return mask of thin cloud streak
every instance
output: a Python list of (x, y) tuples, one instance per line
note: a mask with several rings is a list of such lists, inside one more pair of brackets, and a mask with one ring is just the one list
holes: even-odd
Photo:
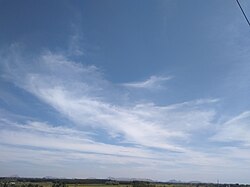
[(229, 142), (236, 142), (240, 143), (245, 146), (249, 147), (250, 145), (250, 141), (249, 132), (250, 128), (249, 124), (250, 120), (250, 111), (245, 111), (237, 116), (222, 124), (218, 132), (210, 139), (214, 141)]
[(144, 89), (155, 90), (162, 88), (164, 88), (163, 84), (168, 80), (170, 80), (173, 78), (170, 76), (166, 77), (162, 76), (151, 76), (150, 78), (144, 81), (138, 82), (125, 83), (123, 84), (122, 85), (128, 88)]
[[(1, 120), (1, 132), (0, 130), (1, 137), (0, 139), (2, 144), (7, 144), (23, 146), (31, 146), (35, 147), (55, 149), (68, 150), (72, 150), (80, 152), (98, 153), (103, 154), (122, 156), (132, 157), (151, 158), (152, 156), (146, 151), (142, 149), (136, 148), (130, 147), (132, 148), (122, 146), (107, 144), (99, 142), (95, 142), (87, 136), (84, 136), (84, 132), (78, 131), (72, 129), (60, 127), (53, 127), (47, 124), (44, 124), (40, 122), (29, 122), (26, 124), (19, 124), (9, 121), (6, 124), (6, 120)], [(40, 126), (37, 129), (37, 124)]]

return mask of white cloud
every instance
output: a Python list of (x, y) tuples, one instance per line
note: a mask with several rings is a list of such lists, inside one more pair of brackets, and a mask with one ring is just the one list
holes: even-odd
[[(182, 103), (171, 106), (158, 106), (145, 104), (130, 106), (122, 106), (108, 102), (112, 96), (112, 92), (115, 88), (101, 76), (96, 67), (90, 66), (84, 66), (73, 62), (60, 55), (55, 55), (51, 53), (47, 53), (40, 57), (38, 61), (41, 68), (37, 69), (33, 63), (34, 70), (29, 70), (25, 73), (21, 72), (14, 68), (9, 71), (8, 74), (18, 86), (23, 88), (51, 106), (63, 115), (80, 127), (88, 127), (105, 130), (112, 138), (119, 137), (120, 141), (148, 147), (162, 148), (173, 151), (184, 151), (184, 149), (173, 140), (186, 140), (191, 137), (193, 132), (209, 127), (210, 123), (214, 115), (214, 111), (203, 107), (205, 105), (214, 102), (214, 100), (201, 100)], [(151, 85), (160, 80), (165, 80), (168, 78), (159, 78), (153, 77)]]
[(111, 164), (126, 165), (130, 164), (141, 167), (150, 167), (162, 169), (162, 167), (186, 167), (187, 164), (195, 166), (200, 166), (204, 167), (211, 166), (224, 167), (225, 163), (232, 163), (223, 157), (217, 158), (212, 154), (206, 154), (199, 152), (188, 150), (182, 153), (170, 152), (159, 152), (141, 147), (134, 147), (122, 145), (115, 145), (98, 142), (93, 140), (81, 130), (77, 130), (64, 127), (57, 127), (44, 123), (35, 121), (24, 124), (20, 124), (15, 122), (5, 120), (1, 120), (0, 143), (3, 152), (0, 156), (0, 162), (9, 162), (16, 161), (27, 162), (37, 164), (52, 164), (59, 165), (63, 163), (71, 161), (72, 162), (80, 160), (90, 163), (97, 163), (106, 165)]
[(46, 148), (64, 150), (69, 150), (80, 153), (83, 152), (87, 153), (104, 154), (118, 156), (130, 157), (149, 158), (154, 158), (152, 154), (148, 151), (139, 148), (133, 147), (127, 147), (115, 145), (107, 144), (95, 141), (90, 138), (84, 131), (71, 129), (66, 127), (54, 127), (45, 123), (37, 122), (29, 122), (26, 124), (22, 124), (16, 123), (11, 121), (1, 120), (0, 142), (4, 144), (24, 146), (31, 146), (41, 148)]
[(246, 146), (250, 146), (250, 135), (249, 137), (250, 128), (249, 123), (250, 125), (250, 112), (248, 111), (246, 111), (231, 119), (222, 124), (221, 125), (217, 130), (218, 131), (211, 139), (215, 141), (230, 142), (240, 142)]
[(85, 50), (84, 52), (84, 47), (81, 46), (84, 44), (84, 38), (82, 32), (80, 30), (78, 25), (77, 24), (73, 24), (71, 25), (72, 33), (73, 33), (70, 37), (69, 43), (69, 47), (68, 52), (71, 57), (71, 55), (74, 56), (82, 56), (86, 54)]
[(163, 88), (162, 84), (166, 81), (172, 79), (172, 77), (168, 76), (170, 77), (158, 76), (151, 76), (150, 78), (144, 81), (138, 82), (125, 83), (123, 84), (122, 85), (129, 88), (140, 88), (154, 90), (156, 89)]
[[(22, 153), (22, 146), (26, 146), (34, 155), (40, 154), (41, 149), (47, 150), (41, 154), (53, 162), (63, 153), (62, 160), (81, 159), (105, 164), (137, 164), (145, 168), (150, 159), (150, 167), (161, 170), (165, 167), (178, 167), (187, 169), (191, 166), (211, 169), (211, 167), (227, 167), (224, 165), (237, 165), (235, 160), (231, 157), (224, 158), (223, 154), (227, 153), (228, 149), (213, 152), (217, 147), (211, 147), (211, 154), (209, 150), (203, 151), (202, 145), (195, 146), (188, 142), (208, 143), (210, 136), (198, 137), (203, 133), (215, 128), (221, 128), (221, 133), (213, 137), (213, 141), (228, 141), (227, 137), (242, 141), (249, 142), (247, 135), (249, 113), (245, 113), (223, 124), (217, 124), (213, 122), (217, 113), (213, 108), (214, 103), (218, 102), (218, 99), (201, 99), (168, 105), (159, 106), (153, 103), (131, 103), (122, 105), (116, 102), (122, 96), (116, 85), (104, 79), (102, 73), (94, 66), (87, 66), (71, 61), (61, 54), (45, 53), (38, 57), (26, 58), (14, 51), (8, 57), (1, 59), (5, 66), (5, 79), (11, 81), (17, 86), (32, 94), (57, 111), (60, 115), (69, 120), (74, 126), (69, 127), (64, 125), (54, 126), (47, 122), (41, 122), (34, 119), (25, 120), (21, 123), (14, 122), (7, 116), (1, 119), (0, 143), (19, 147), (17, 148), (4, 148), (5, 152), (0, 159), (9, 161), (17, 159), (15, 155), (15, 149), (22, 160), (29, 160), (29, 156)], [(153, 89), (158, 87), (169, 78), (155, 76), (144, 82), (124, 84), (123, 86)], [(32, 147), (39, 148), (36, 152)], [(8, 153), (12, 155), (7, 158)]]

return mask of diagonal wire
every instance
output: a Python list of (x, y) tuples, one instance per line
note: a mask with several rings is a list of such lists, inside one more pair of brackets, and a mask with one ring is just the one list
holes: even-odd
[(243, 14), (249, 26), (250, 26), (250, 24), (249, 20), (246, 15), (239, 1), (240, 0), (236, 0), (236, 1), (238, 5), (241, 10), (241, 11)]

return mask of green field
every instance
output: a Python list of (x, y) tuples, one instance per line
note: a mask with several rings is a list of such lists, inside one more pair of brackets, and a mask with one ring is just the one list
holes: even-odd
[(132, 187), (132, 185), (119, 185), (121, 184), (117, 185), (112, 185), (98, 184), (66, 184), (67, 187), (111, 187), (109, 186), (114, 187)]

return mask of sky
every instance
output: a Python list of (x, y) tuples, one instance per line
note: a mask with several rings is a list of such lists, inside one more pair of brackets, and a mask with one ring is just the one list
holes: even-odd
[[(173, 179), (185, 181), (193, 181), (231, 183), (250, 183), (250, 100), (250, 30), (237, 4), (234, 0), (121, 0), (77, 0), (67, 1), (45, 0), (41, 1), (25, 0), (0, 0), (0, 158), (0, 176), (10, 176), (16, 174), (22, 177), (42, 177), (47, 176), (73, 178), (97, 178), (118, 177), (149, 178), (155, 180), (167, 181)], [(250, 1), (240, 0), (245, 11), (250, 17)]]

